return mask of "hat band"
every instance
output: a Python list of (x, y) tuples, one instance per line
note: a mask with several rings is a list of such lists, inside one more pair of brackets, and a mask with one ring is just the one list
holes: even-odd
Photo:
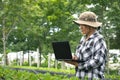
[(79, 18), (80, 20), (85, 21), (96, 22), (97, 22), (97, 19), (89, 18)]

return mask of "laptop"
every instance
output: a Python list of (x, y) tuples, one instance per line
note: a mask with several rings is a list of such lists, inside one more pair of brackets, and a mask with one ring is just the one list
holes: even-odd
[(72, 55), (69, 43), (69, 41), (63, 41), (59, 42), (52, 42), (53, 52), (54, 50), (55, 59), (61, 61), (74, 61), (79, 62), (79, 60), (74, 60), (72, 59)]

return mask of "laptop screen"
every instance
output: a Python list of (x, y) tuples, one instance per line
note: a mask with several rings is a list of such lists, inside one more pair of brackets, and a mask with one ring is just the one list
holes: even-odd
[(63, 41), (61, 42), (52, 42), (53, 52), (54, 50), (55, 58), (58, 60), (63, 60), (72, 59), (72, 56), (69, 43), (68, 41)]

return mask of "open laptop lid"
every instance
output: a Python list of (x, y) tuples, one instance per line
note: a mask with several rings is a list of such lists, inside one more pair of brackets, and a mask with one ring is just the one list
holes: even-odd
[(68, 41), (64, 41), (60, 42), (52, 42), (53, 52), (54, 50), (55, 58), (58, 60), (72, 60), (72, 56), (69, 43)]

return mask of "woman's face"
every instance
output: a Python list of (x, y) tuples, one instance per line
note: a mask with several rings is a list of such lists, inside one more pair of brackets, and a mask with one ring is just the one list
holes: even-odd
[(89, 34), (90, 31), (89, 26), (84, 25), (80, 24), (79, 28), (80, 28), (82, 34), (86, 35)]

